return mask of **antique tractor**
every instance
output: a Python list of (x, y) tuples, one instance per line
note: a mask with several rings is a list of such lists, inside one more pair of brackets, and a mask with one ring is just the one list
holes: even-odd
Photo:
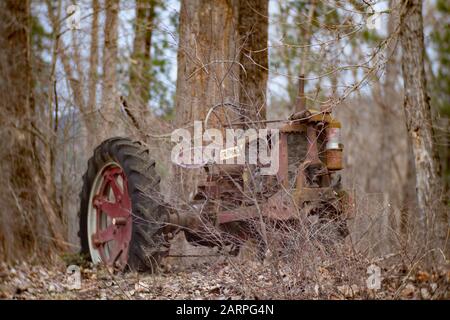
[(151, 270), (168, 251), (169, 240), (176, 232), (183, 230), (189, 242), (209, 246), (232, 246), (238, 249), (244, 240), (261, 235), (248, 226), (260, 224), (297, 223), (305, 217), (314, 216), (321, 225), (333, 224), (334, 241), (340, 241), (348, 234), (346, 222), (352, 212), (352, 203), (347, 193), (341, 189), (339, 172), (342, 168), (342, 145), (340, 141), (340, 123), (327, 111), (308, 110), (304, 108), (279, 124), (279, 170), (275, 176), (258, 176), (258, 166), (215, 164), (205, 164), (203, 178), (191, 203), (179, 208), (164, 201), (159, 192), (160, 179), (155, 170), (155, 163), (142, 143), (119, 137), (108, 139), (98, 146), (89, 162), (87, 171), (83, 177), (83, 186), (80, 196), (80, 234), (82, 253), (90, 256), (94, 263), (102, 263), (122, 269), (126, 267), (139, 270)]

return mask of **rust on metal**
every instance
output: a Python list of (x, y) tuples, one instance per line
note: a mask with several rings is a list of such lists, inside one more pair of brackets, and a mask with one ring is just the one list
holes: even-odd
[(306, 101), (304, 91), (305, 82), (304, 80), (304, 76), (302, 73), (299, 77), (298, 88), (298, 93), (297, 95), (295, 108), (297, 112), (300, 112), (305, 110), (306, 108)]
[(308, 120), (308, 119), (311, 115), (311, 111), (307, 110), (300, 110), (302, 111), (298, 111), (289, 116), (288, 120), (299, 120), (303, 121)]
[(342, 149), (331, 149), (325, 151), (326, 163), (327, 168), (330, 170), (339, 170), (343, 169)]
[(219, 224), (223, 224), (238, 221), (242, 221), (257, 218), (261, 216), (274, 220), (286, 220), (293, 219), (298, 217), (296, 207), (291, 196), (283, 190), (281, 190), (259, 206), (258, 207), (254, 206), (241, 207), (236, 209), (219, 212), (217, 218)]
[(316, 110), (310, 109), (311, 115), (309, 118), (309, 121), (312, 122), (319, 122), (330, 123), (336, 120), (334, 120), (334, 119), (329, 112), (323, 112)]
[[(263, 187), (275, 185), (275, 189), (264, 192), (252, 189), (255, 183), (252, 169), (244, 165), (205, 165), (206, 178), (198, 187), (198, 192), (193, 199), (200, 204), (201, 209), (172, 212), (168, 214), (168, 230), (175, 228), (183, 228), (200, 238), (214, 230), (221, 232), (225, 230), (233, 230), (235, 236), (243, 239), (248, 235), (237, 226), (247, 221), (258, 221), (262, 218), (271, 221), (286, 221), (297, 220), (306, 215), (319, 212), (329, 207), (347, 218), (351, 217), (354, 205), (349, 195), (345, 192), (337, 193), (331, 185), (331, 174), (338, 170), (342, 169), (342, 147), (339, 136), (340, 123), (332, 117), (328, 110), (320, 111), (306, 108), (299, 99), (304, 97), (304, 93), (300, 89), (298, 104), (301, 108), (289, 117), (288, 121), (279, 127), (280, 132), (279, 147), (279, 169), (275, 177), (261, 179)], [(293, 177), (290, 160), (296, 153), (289, 155), (288, 135), (306, 135), (306, 155), (299, 160)], [(219, 233), (214, 233), (214, 237), (220, 237)]]
[(285, 133), (281, 133), (279, 143), (279, 169), (277, 175), (278, 182), (283, 186), (286, 187), (288, 186), (288, 150), (287, 137)]
[(308, 126), (307, 129), (308, 149), (306, 157), (306, 161), (307, 161), (309, 165), (318, 165), (322, 164), (322, 163), (319, 158), (318, 153), (317, 138), (318, 139), (317, 133), (317, 129), (313, 126)]
[(280, 127), (280, 132), (283, 133), (301, 133), (306, 131), (306, 126), (303, 124), (296, 122), (291, 122), (289, 123), (284, 125)]

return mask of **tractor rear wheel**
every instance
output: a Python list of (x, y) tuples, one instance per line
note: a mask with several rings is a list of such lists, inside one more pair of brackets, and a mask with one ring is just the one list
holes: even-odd
[(149, 152), (143, 145), (126, 138), (117, 137), (106, 140), (95, 149), (94, 154), (89, 161), (87, 170), (83, 177), (83, 186), (80, 195), (80, 209), (79, 213), (81, 250), (84, 255), (89, 255), (93, 263), (102, 263), (122, 270), (126, 268), (142, 271), (146, 270), (155, 271), (161, 257), (168, 249), (162, 233), (162, 227), (168, 216), (159, 200), (159, 185), (160, 179), (155, 170), (155, 162), (149, 158)]

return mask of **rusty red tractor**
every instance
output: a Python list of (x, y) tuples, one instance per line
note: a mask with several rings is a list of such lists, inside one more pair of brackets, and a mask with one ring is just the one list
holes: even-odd
[(176, 232), (183, 230), (189, 242), (207, 246), (231, 246), (237, 250), (243, 242), (252, 237), (258, 238), (259, 233), (248, 227), (253, 223), (257, 226), (260, 221), (270, 224), (297, 222), (306, 216), (316, 216), (321, 224), (332, 224), (337, 239), (344, 239), (348, 233), (346, 221), (352, 213), (352, 205), (349, 195), (341, 187), (339, 172), (342, 168), (343, 146), (340, 141), (340, 123), (327, 111), (308, 110), (304, 108), (291, 116), (279, 126), (279, 169), (276, 176), (261, 177), (254, 173), (258, 171), (257, 166), (214, 164), (205, 164), (203, 178), (191, 203), (179, 208), (165, 202), (159, 191), (160, 179), (155, 170), (155, 163), (142, 143), (119, 137), (108, 139), (96, 148), (83, 178), (83, 186), (80, 196), (80, 236), (82, 253), (88, 255), (94, 263), (101, 263), (121, 269), (153, 270), (163, 256), (168, 252), (169, 240)]

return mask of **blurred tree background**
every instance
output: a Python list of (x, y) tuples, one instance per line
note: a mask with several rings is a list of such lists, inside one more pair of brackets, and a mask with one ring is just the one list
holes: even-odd
[[(345, 146), (344, 184), (353, 191), (357, 202), (357, 217), (352, 224), (352, 242), (363, 251), (375, 255), (385, 254), (420, 245), (420, 204), (417, 199), (416, 168), (404, 112), (404, 84), (402, 70), (402, 50), (399, 38), (401, 13), (408, 1), (341, 1), (335, 0), (283, 1), (279, 0), (230, 2), (142, 0), (30, 0), (1, 2), (2, 49), (0, 57), (2, 77), (0, 89), (3, 97), (0, 110), (1, 128), (1, 167), (6, 176), (0, 198), (0, 255), (2, 259), (39, 259), (56, 250), (77, 251), (77, 227), (78, 195), (87, 160), (98, 143), (106, 137), (125, 135), (146, 141), (157, 161), (167, 196), (174, 196), (170, 181), (172, 170), (168, 160), (171, 144), (163, 138), (182, 122), (195, 119), (186, 114), (187, 108), (205, 111), (218, 101), (206, 79), (198, 79), (197, 87), (185, 87), (186, 82), (197, 75), (193, 65), (202, 57), (210, 57), (204, 64), (220, 59), (236, 59), (244, 69), (253, 69), (253, 78), (244, 75), (237, 65), (229, 68), (225, 85), (234, 90), (226, 99), (259, 107), (269, 119), (284, 119), (293, 111), (299, 76), (305, 80), (306, 104), (311, 108), (330, 107), (343, 124), (343, 139)], [(423, 1), (423, 25), (425, 52), (425, 72), (433, 119), (433, 127), (442, 170), (441, 178), (446, 187), (435, 199), (447, 199), (450, 182), (449, 122), (450, 110), (450, 4), (444, 0)], [(212, 32), (223, 32), (223, 43), (212, 42), (203, 25), (195, 24), (206, 20), (202, 13), (220, 24)], [(72, 17), (67, 10), (73, 4), (80, 18), (79, 28), (69, 28)], [(182, 5), (199, 10), (193, 20), (179, 12)], [(268, 25), (268, 35), (261, 33), (261, 26)], [(230, 11), (229, 21), (224, 18), (226, 9)], [(210, 47), (202, 48), (210, 40)], [(189, 42), (189, 50), (182, 45)]]

